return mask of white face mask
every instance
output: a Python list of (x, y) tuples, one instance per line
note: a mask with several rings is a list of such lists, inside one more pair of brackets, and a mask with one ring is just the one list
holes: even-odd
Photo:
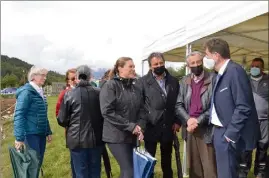
[(203, 59), (203, 64), (205, 68), (212, 70), (215, 66), (216, 62), (212, 59), (205, 57)]

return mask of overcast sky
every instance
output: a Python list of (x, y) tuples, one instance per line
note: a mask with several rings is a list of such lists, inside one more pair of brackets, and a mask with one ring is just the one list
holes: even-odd
[(113, 66), (117, 58), (124, 56), (128, 56), (133, 58), (136, 65), (137, 72), (141, 74), (141, 59), (143, 48), (164, 35), (176, 30), (203, 11), (207, 11), (219, 2), (197, 2), (193, 1), (187, 2), (180, 1), (162, 2), (144, 2), (140, 1), (128, 2), (90, 2), (92, 1), (74, 2), (70, 1), (64, 2), (29, 2), (31, 1), (13, 2), (1, 1), (1, 54), (10, 56), (20, 58), (29, 63), (45, 67), (58, 72), (63, 73), (70, 67), (75, 67), (81, 64), (87, 64), (95, 68), (109, 68)]

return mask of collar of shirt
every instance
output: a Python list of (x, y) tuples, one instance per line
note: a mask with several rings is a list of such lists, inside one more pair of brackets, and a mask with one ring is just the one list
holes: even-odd
[(220, 69), (218, 73), (219, 75), (223, 75), (224, 72), (227, 66), (229, 61), (231, 60), (229, 59), (227, 59)]
[[(157, 80), (157, 76), (153, 71), (152, 73), (153, 77)], [(164, 71), (162, 80), (164, 80), (166, 77), (166, 71), (165, 73)]]
[(34, 82), (30, 82), (30, 84), (39, 94), (41, 89), (42, 91), (42, 87), (40, 87), (36, 84)]
[(251, 76), (251, 79), (255, 81), (260, 81), (263, 77), (263, 75), (257, 78)]
[(197, 83), (203, 79), (204, 77), (204, 70), (201, 75), (200, 73), (200, 76), (196, 76), (193, 74), (192, 73), (192, 78), (195, 83)]

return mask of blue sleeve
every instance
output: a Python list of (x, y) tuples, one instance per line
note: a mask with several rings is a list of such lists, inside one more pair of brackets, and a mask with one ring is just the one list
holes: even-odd
[(241, 130), (242, 130), (245, 125), (245, 124), (250, 117), (252, 108), (251, 107), (252, 90), (251, 87), (249, 80), (246, 73), (243, 68), (238, 67), (234, 69), (234, 74), (231, 76), (234, 76), (231, 83), (231, 86), (233, 98), (235, 104), (235, 108), (233, 114), (231, 122), (230, 122), (224, 135), (230, 139), (236, 142), (237, 142), (240, 137)]
[(27, 90), (24, 90), (19, 94), (17, 98), (16, 103), (14, 114), (14, 134), (17, 141), (22, 141), (22, 143), (25, 139), (25, 129), (26, 117), (28, 110), (29, 107), (31, 103), (31, 99)]
[(47, 118), (47, 129), (46, 136), (51, 135), (52, 135), (52, 132), (50, 126), (49, 120)]
[[(52, 135), (52, 130), (51, 132), (50, 124), (48, 118), (47, 119), (47, 125), (46, 136), (51, 135)], [(46, 104), (46, 113), (48, 109), (48, 107), (47, 98), (45, 98)]]

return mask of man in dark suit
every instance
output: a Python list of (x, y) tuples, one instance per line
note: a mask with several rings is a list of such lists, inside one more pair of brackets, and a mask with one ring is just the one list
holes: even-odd
[(241, 152), (245, 150), (252, 150), (254, 149), (259, 138), (259, 125), (258, 118), (252, 93), (251, 85), (245, 70), (239, 65), (230, 60), (230, 52), (228, 43), (220, 38), (214, 38), (207, 41), (204, 46), (206, 55), (204, 59), (204, 65), (209, 68), (214, 68), (218, 73), (213, 91), (212, 98), (210, 122), (214, 125), (213, 139), (216, 155), (218, 178), (238, 178), (238, 171)]
[(172, 148), (173, 138), (173, 134), (179, 131), (180, 125), (180, 121), (176, 119), (175, 114), (175, 106), (179, 89), (179, 83), (177, 79), (169, 74), (169, 73), (165, 68), (165, 61), (163, 55), (160, 53), (153, 53), (148, 57), (148, 61), (150, 69), (148, 74), (139, 79), (139, 83), (141, 86), (143, 93), (145, 105), (149, 112), (148, 117), (148, 123), (146, 127), (144, 135), (145, 145), (146, 150), (153, 156), (155, 156), (156, 152), (157, 143), (160, 142), (161, 156), (161, 165), (163, 173), (163, 178), (173, 178), (173, 173), (171, 164)]

